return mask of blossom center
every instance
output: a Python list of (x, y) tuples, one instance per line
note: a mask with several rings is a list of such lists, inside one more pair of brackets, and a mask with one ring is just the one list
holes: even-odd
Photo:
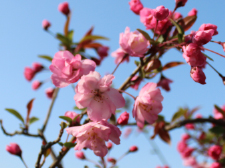
[(139, 103), (139, 106), (147, 112), (150, 112), (152, 109), (152, 105), (147, 104)]

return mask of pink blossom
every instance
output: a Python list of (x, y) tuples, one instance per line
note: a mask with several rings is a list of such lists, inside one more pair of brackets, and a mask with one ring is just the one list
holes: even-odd
[(112, 57), (115, 57), (115, 63), (118, 64), (121, 62), (121, 63), (125, 61), (129, 62), (129, 55), (127, 55), (127, 53), (122, 49), (120, 48), (118, 49), (112, 53), (111, 52)]
[(77, 144), (74, 149), (76, 150), (80, 150), (86, 147), (94, 151), (95, 155), (102, 157), (106, 155), (108, 150), (106, 144), (105, 146), (105, 141), (106, 141), (110, 140), (116, 144), (120, 144), (120, 141), (119, 137), (121, 134), (120, 129), (115, 126), (110, 124), (106, 121), (104, 120), (100, 120), (102, 121), (94, 122), (90, 122), (84, 125), (66, 128), (67, 133), (72, 135), (77, 138)]
[(58, 6), (58, 10), (64, 14), (67, 15), (70, 13), (69, 5), (68, 2), (62, 2), (64, 3), (60, 3)]
[(90, 119), (94, 121), (98, 121), (102, 119), (109, 119), (111, 116), (111, 114), (115, 114), (116, 108), (120, 108), (125, 106), (125, 100), (118, 90), (111, 88), (112, 81), (114, 78), (114, 76), (110, 74), (106, 75), (102, 79), (99, 73), (95, 71), (92, 71), (87, 75), (82, 76), (75, 89), (76, 94), (74, 97), (76, 104), (78, 108), (86, 108), (87, 106), (87, 113)]
[(154, 9), (147, 8), (143, 8), (140, 12), (140, 18), (141, 22), (145, 25), (147, 30), (150, 29), (156, 28), (155, 27), (155, 26), (157, 22), (156, 18), (153, 16), (154, 11), (152, 10)]
[(138, 149), (138, 147), (136, 146), (131, 146), (129, 150), (129, 152), (136, 152)]
[(188, 134), (184, 134), (183, 136), (182, 134), (182, 141), (185, 141), (191, 138), (192, 137)]
[(154, 8), (153, 13), (154, 17), (158, 20), (161, 20), (166, 19), (169, 15), (169, 10), (162, 5), (160, 6), (158, 6), (155, 10)]
[(184, 166), (196, 166), (197, 164), (196, 158), (192, 156), (191, 157), (185, 158), (183, 161)]
[(189, 123), (185, 125), (185, 128), (189, 130), (191, 130), (195, 129), (195, 128), (194, 124), (190, 123)]
[(111, 164), (115, 164), (117, 162), (116, 159), (110, 157), (106, 159), (108, 160), (106, 161), (113, 163)]
[(129, 117), (129, 112), (128, 114), (125, 110), (125, 112), (121, 114), (117, 120), (117, 123), (121, 125), (126, 125), (128, 123)]
[[(213, 111), (214, 115), (214, 118), (217, 119), (224, 119), (223, 114), (220, 112), (215, 108)], [(221, 108), (225, 113), (225, 106), (224, 104)]]
[(120, 33), (120, 36), (119, 43), (122, 49), (126, 52), (131, 56), (139, 57), (143, 57), (145, 53), (148, 49), (148, 47), (150, 44), (148, 40), (140, 33), (138, 31), (130, 32), (130, 28), (128, 27), (127, 26), (124, 33)]
[(215, 145), (211, 146), (208, 150), (208, 156), (215, 160), (218, 160), (219, 159), (222, 152), (222, 147), (218, 145)]
[(25, 67), (24, 75), (27, 80), (30, 81), (33, 79), (36, 73), (35, 72), (32, 68), (28, 67)]
[(80, 115), (72, 111), (68, 111), (63, 115), (70, 118), (73, 120), (75, 119), (75, 121), (72, 121), (71, 126), (72, 126), (76, 125), (80, 123)]
[(191, 70), (190, 74), (192, 79), (196, 82), (200, 83), (201, 84), (206, 84), (205, 79), (206, 81), (206, 77), (203, 71), (202, 72), (202, 68), (196, 67), (192, 67)]
[(197, 12), (196, 8), (193, 8), (188, 14), (188, 16), (196, 16), (198, 11)]
[(52, 73), (53, 73), (51, 77), (53, 83), (56, 87), (60, 87), (60, 88), (68, 86), (69, 84), (77, 82), (81, 77), (81, 76), (86, 75), (91, 71), (94, 71), (96, 66), (95, 62), (89, 59), (81, 60), (81, 55), (77, 54), (78, 55), (73, 56), (73, 54), (68, 51), (60, 51), (56, 53), (49, 68)]
[(15, 143), (9, 143), (11, 144), (6, 146), (6, 150), (13, 155), (16, 155), (21, 157), (22, 151), (23, 150), (21, 150), (19, 145)]
[(216, 25), (212, 24), (202, 24), (199, 29), (199, 31), (212, 30), (214, 31), (213, 35), (217, 35), (218, 34), (217, 27)]
[(84, 160), (85, 158), (85, 156), (83, 152), (81, 151), (77, 151), (75, 154), (75, 156), (79, 159)]
[(130, 79), (132, 80), (130, 81), (135, 81), (134, 84), (133, 83), (130, 87), (136, 90), (138, 90), (140, 84), (142, 80), (143, 79), (139, 78), (140, 77), (136, 75)]
[(188, 147), (186, 141), (183, 141), (183, 140), (179, 142), (177, 146), (177, 150), (181, 153), (182, 152)]
[(187, 0), (175, 0), (177, 6), (185, 6), (185, 3), (186, 5)]
[(206, 137), (206, 136), (205, 132), (202, 132), (199, 137), (198, 140), (200, 140), (200, 141), (205, 139)]
[(222, 45), (222, 46), (225, 53), (225, 42), (224, 42), (220, 44)]
[(173, 82), (173, 81), (167, 78), (164, 77), (163, 76), (157, 84), (158, 88), (160, 85), (164, 90), (169, 91), (170, 91), (170, 87), (169, 84)]
[(42, 84), (42, 82), (41, 82), (37, 80), (32, 83), (32, 88), (33, 90), (37, 90)]
[(197, 114), (195, 118), (196, 118), (199, 119), (197, 118), (202, 118), (202, 115), (201, 114)]
[(48, 29), (51, 25), (51, 23), (47, 20), (46, 19), (42, 21), (42, 25), (43, 29), (48, 30)]
[[(169, 26), (173, 25), (172, 24), (168, 18), (166, 18), (166, 19), (158, 21), (157, 29), (155, 31), (156, 34), (162, 34), (166, 33), (167, 30)], [(170, 10), (169, 15), (169, 17), (173, 17), (170, 15), (172, 14)]]
[(162, 110), (162, 105), (161, 101), (163, 100), (163, 95), (162, 97), (160, 89), (156, 88), (158, 84), (154, 83), (147, 83), (141, 90), (138, 97), (137, 97), (135, 101), (133, 110), (132, 112), (137, 122), (137, 125), (141, 128), (143, 128), (145, 120), (150, 124), (154, 123), (157, 120), (158, 116), (158, 112), (159, 114)]
[(203, 45), (208, 43), (212, 38), (214, 31), (215, 30), (209, 29), (211, 30), (197, 31), (193, 37), (193, 40), (192, 38), (193, 43), (195, 43), (199, 45)]
[(135, 14), (139, 15), (140, 12), (143, 8), (143, 6), (140, 0), (132, 0), (129, 2), (130, 8), (130, 10), (134, 12)]
[(177, 20), (183, 17), (181, 14), (182, 13), (176, 12), (175, 11), (173, 16), (174, 20)]
[(193, 152), (193, 151), (196, 149), (192, 148), (187, 147), (184, 151), (181, 152), (181, 156), (184, 158), (186, 158), (190, 157)]
[(194, 67), (197, 66), (202, 67), (206, 62), (206, 58), (201, 51), (201, 47), (198, 44), (192, 43), (188, 44), (187, 46), (183, 46), (183, 52), (184, 50), (183, 56), (187, 63), (192, 66)]
[(42, 69), (43, 71), (44, 66), (42, 64), (35, 62), (32, 64), (33, 70), (34, 68), (35, 73), (40, 72)]
[(109, 47), (105, 46), (102, 46), (97, 48), (97, 52), (98, 54), (101, 58), (102, 59), (108, 55), (108, 53)]
[(108, 142), (107, 145), (108, 150), (110, 150), (112, 148), (113, 144), (110, 142)]
[(49, 88), (45, 90), (46, 96), (51, 99), (53, 97), (54, 89), (53, 88)]
[(219, 163), (217, 162), (215, 162), (211, 164), (210, 168), (222, 168), (222, 165)]

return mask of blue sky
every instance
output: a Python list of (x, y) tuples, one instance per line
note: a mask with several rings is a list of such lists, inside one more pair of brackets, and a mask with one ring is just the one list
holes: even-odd
[[(25, 66), (31, 66), (33, 62), (42, 62), (47, 68), (50, 63), (37, 57), (40, 54), (45, 54), (53, 56), (58, 50), (58, 41), (44, 31), (41, 25), (43, 18), (48, 20), (52, 23), (51, 31), (55, 33), (58, 32), (63, 32), (63, 26), (66, 18), (57, 10), (58, 4), (62, 2), (58, 0), (50, 1), (38, 0), (40, 1), (2, 1), (0, 8), (1, 33), (0, 44), (1, 61), (0, 66), (1, 85), (0, 90), (0, 119), (3, 119), (3, 123), (8, 132), (12, 132), (19, 129), (19, 121), (3, 109), (8, 108), (13, 108), (17, 110), (25, 117), (26, 111), (26, 104), (30, 99), (35, 98), (33, 109), (30, 115), (40, 118), (38, 122), (33, 124), (29, 132), (36, 133), (37, 129), (41, 127), (50, 102), (44, 93), (45, 89), (53, 86), (50, 82), (45, 84), (37, 91), (31, 90), (31, 83), (26, 81), (23, 75)], [(106, 45), (110, 47), (110, 54), (119, 47), (119, 33), (123, 32), (128, 25), (132, 32), (138, 28), (145, 29), (138, 16), (132, 13), (129, 9), (128, 0), (98, 0), (94, 1), (90, 0), (69, 0), (70, 7), (72, 11), (72, 18), (70, 26), (75, 31), (74, 36), (75, 41), (80, 40), (85, 33), (91, 26), (95, 26), (94, 34), (102, 35), (108, 37), (111, 41), (101, 41)], [(214, 104), (222, 105), (225, 104), (224, 96), (225, 90), (224, 86), (221, 80), (215, 72), (210, 67), (206, 67), (205, 72), (207, 78), (204, 86), (194, 82), (190, 76), (190, 66), (186, 64), (175, 68), (165, 71), (164, 75), (173, 81), (170, 92), (161, 91), (164, 97), (162, 114), (169, 121), (178, 108), (182, 106), (187, 106), (193, 108), (197, 106), (201, 106), (200, 113), (206, 117), (212, 114)], [(145, 168), (153, 168), (161, 164), (156, 155), (152, 154), (152, 149), (145, 136), (141, 134), (133, 133), (128, 140), (121, 138), (121, 146), (114, 145), (114, 149), (110, 153), (111, 156), (117, 158), (125, 152), (132, 145), (137, 145), (140, 149), (137, 153), (129, 155), (118, 163), (119, 167), (125, 167), (134, 168), (138, 167)], [(185, 16), (194, 6), (198, 11), (198, 18), (191, 30), (198, 30), (201, 24), (206, 23), (211, 23), (218, 26), (219, 35), (212, 38), (216, 41), (224, 41), (225, 34), (224, 29), (225, 25), (224, 18), (225, 18), (224, 9), (225, 2), (223, 0), (211, 1), (197, 1), (189, 0), (184, 8), (177, 9)], [(24, 167), (19, 159), (9, 154), (5, 151), (5, 147), (11, 142), (15, 142), (19, 144), (23, 151), (23, 156), (29, 167), (34, 167), (41, 144), (40, 139), (30, 138), (22, 136), (7, 137), (0, 131), (1, 142), (0, 147), (0, 164), (4, 167)], [(70, 86), (60, 90), (51, 118), (46, 130), (45, 135), (49, 141), (56, 139), (60, 128), (58, 124), (62, 121), (57, 117), (74, 108), (75, 103), (73, 98), (74, 92)], [(170, 132), (172, 139), (172, 145), (170, 146), (156, 138), (156, 142), (168, 161), (171, 168), (182, 168), (182, 160), (176, 149), (176, 145), (184, 131), (182, 128)], [(135, 68), (134, 62), (135, 58), (131, 58), (130, 63), (125, 63), (119, 67), (115, 74), (114, 86), (118, 88)], [(86, 165), (93, 166), (87, 162), (77, 160), (74, 155), (74, 151), (72, 148), (63, 161), (66, 168), (79, 167)], [(173, 0), (166, 1), (164, 0), (141, 0), (144, 6), (150, 8), (155, 8), (161, 4), (173, 11), (175, 4)], [(162, 64), (172, 61), (184, 61), (182, 54), (175, 50), (171, 50), (162, 57)], [(115, 67), (114, 59), (110, 55), (97, 70), (103, 75), (108, 72), (112, 72)], [(224, 67), (225, 59), (210, 52), (205, 53), (215, 60), (211, 63), (220, 72), (225, 75)], [(210, 43), (204, 46), (220, 53), (225, 54), (220, 45)], [(38, 80), (44, 80), (49, 78), (52, 73), (45, 71), (34, 78)], [(94, 160), (98, 159), (91, 150), (87, 150), (86, 155)], [(43, 167), (48, 167), (51, 163), (50, 156)], [(136, 97), (138, 92), (130, 89), (128, 91)], [(160, 76), (158, 76), (150, 82), (158, 82)], [(66, 140), (66, 133), (63, 134), (62, 140)], [(56, 151), (60, 149), (57, 144), (55, 148)], [(95, 54), (91, 50), (89, 54)]]

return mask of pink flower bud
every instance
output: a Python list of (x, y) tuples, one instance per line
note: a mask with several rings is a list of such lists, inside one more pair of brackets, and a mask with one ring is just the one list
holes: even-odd
[(190, 74), (192, 79), (196, 82), (200, 83), (201, 84), (206, 84), (205, 79), (206, 81), (206, 77), (203, 71), (202, 72), (202, 68), (196, 67), (192, 67), (191, 70)]
[(113, 163), (111, 164), (115, 164), (116, 163), (116, 159), (112, 158), (107, 158), (107, 161)]
[(190, 123), (189, 123), (185, 125), (185, 128), (189, 130), (191, 130), (195, 129), (195, 128), (194, 124)]
[(32, 88), (33, 90), (37, 90), (42, 84), (42, 82), (41, 82), (37, 80), (32, 83)]
[(224, 42), (220, 44), (222, 45), (222, 46), (225, 53), (225, 42)]
[(181, 152), (181, 156), (184, 158), (186, 158), (190, 157), (193, 152), (193, 151), (196, 149), (192, 148), (187, 147), (184, 151)]
[(210, 30), (201, 31), (197, 31), (193, 37), (192, 41), (194, 42), (192, 43), (195, 43), (199, 45), (203, 45), (207, 43), (211, 40), (214, 33), (214, 30), (210, 29)]
[(219, 163), (217, 162), (215, 162), (211, 164), (210, 168), (222, 168), (222, 165)]
[(135, 14), (139, 15), (140, 12), (143, 8), (143, 6), (140, 0), (131, 0), (129, 3), (130, 7), (130, 11), (131, 9)]
[(71, 123), (71, 126), (74, 126), (80, 123), (80, 115), (72, 111), (68, 111), (63, 115), (70, 118), (73, 120), (76, 118), (76, 120)]
[(35, 62), (32, 64), (33, 70), (34, 68), (35, 73), (39, 72), (44, 68), (42, 64)]
[(69, 6), (68, 2), (64, 2), (60, 4), (59, 3), (58, 9), (59, 11), (66, 15), (68, 15), (70, 12)]
[(188, 0), (175, 0), (176, 4), (177, 7), (184, 6), (185, 6), (185, 5), (187, 1)]
[(164, 90), (169, 91), (170, 91), (170, 87), (169, 84), (173, 82), (173, 81), (167, 78), (164, 77), (163, 76), (157, 84), (158, 88), (159, 86), (162, 87)]
[(222, 147), (217, 145), (215, 145), (211, 146), (208, 150), (208, 156), (215, 160), (218, 160), (220, 157), (222, 151)]
[(79, 151), (75, 153), (75, 156), (79, 159), (84, 160), (85, 158), (85, 156), (83, 152), (81, 151)]
[(189, 134), (186, 134), (182, 135), (182, 140), (185, 141), (191, 138)]
[(158, 20), (162, 20), (167, 18), (169, 15), (169, 9), (168, 9), (163, 6), (158, 6), (157, 8), (153, 10), (154, 12), (153, 13), (154, 17)]
[(102, 59), (108, 55), (108, 53), (109, 47), (105, 46), (100, 46), (102, 47), (98, 47), (97, 52), (98, 54), (101, 58)]
[(31, 68), (29, 67), (25, 67), (24, 75), (27, 80), (30, 81), (32, 80), (35, 75), (35, 71)]
[(175, 11), (173, 16), (174, 20), (177, 20), (183, 17), (181, 14), (182, 13), (176, 12)]
[(46, 96), (51, 99), (52, 99), (54, 91), (54, 89), (53, 88), (49, 88), (45, 90)]
[(10, 143), (10, 145), (6, 146), (6, 150), (13, 155), (16, 155), (21, 157), (22, 152), (19, 145), (15, 143)]
[(131, 81), (134, 81), (134, 84), (131, 85), (131, 89), (132, 88), (136, 90), (138, 90), (140, 84), (142, 80), (142, 79), (138, 77), (140, 76), (135, 75), (136, 76), (132, 77)]
[(213, 29), (211, 30), (215, 30), (214, 31), (213, 35), (217, 35), (218, 34), (217, 27), (216, 25), (210, 24), (202, 24), (199, 29), (199, 31), (209, 30)]
[(136, 152), (138, 149), (138, 147), (136, 146), (131, 146), (129, 150), (129, 152)]
[(199, 137), (198, 140), (203, 140), (207, 137), (206, 136), (205, 132), (202, 132)]
[[(215, 108), (213, 112), (214, 114), (214, 118), (217, 119), (224, 119), (223, 114), (220, 112)], [(224, 111), (225, 111), (225, 105), (221, 106), (223, 107), (219, 107)]]
[(198, 11), (197, 12), (196, 8), (193, 8), (188, 14), (188, 16), (196, 16)]
[(48, 30), (48, 29), (51, 25), (51, 23), (47, 20), (46, 19), (42, 21), (42, 25), (43, 29)]
[(188, 147), (186, 141), (180, 141), (177, 146), (177, 150), (181, 153), (183, 151)]
[(197, 120), (198, 118), (202, 118), (202, 115), (201, 114), (197, 114), (196, 116)]
[(117, 123), (121, 125), (126, 125), (128, 123), (129, 117), (129, 112), (128, 114), (125, 110), (125, 112), (121, 114), (119, 118), (117, 119)]
[(108, 150), (110, 150), (112, 147), (113, 146), (111, 142), (108, 142), (107, 145)]

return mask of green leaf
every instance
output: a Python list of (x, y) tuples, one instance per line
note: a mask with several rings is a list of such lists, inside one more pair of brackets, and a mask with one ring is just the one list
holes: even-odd
[(74, 108), (74, 110), (77, 110), (84, 111), (86, 108), (79, 109), (76, 105)]
[(42, 58), (48, 61), (52, 62), (52, 57), (47, 55), (38, 55), (39, 58)]
[(157, 41), (160, 43), (162, 43), (164, 40), (164, 38), (161, 34)]
[(73, 39), (74, 31), (72, 30), (68, 32), (67, 38), (71, 41), (73, 41)]
[(66, 37), (61, 34), (57, 33), (56, 38), (62, 42), (62, 44), (67, 45), (67, 46), (71, 44), (73, 42), (68, 38)]
[(224, 119), (225, 117), (225, 111), (222, 110), (219, 106), (215, 105), (214, 106), (218, 112), (220, 112), (223, 116)]
[(140, 62), (139, 62), (135, 60), (135, 62), (133, 62), (137, 65), (135, 66), (139, 66)]
[(62, 129), (65, 129), (67, 126), (68, 125), (64, 122), (60, 122), (62, 123), (60, 125)]
[(64, 142), (64, 146), (70, 148), (74, 147), (75, 145), (75, 144), (70, 142), (66, 142), (65, 144)]
[(213, 128), (209, 129), (209, 131), (215, 134), (223, 134), (225, 132), (225, 128), (220, 126), (214, 126)]
[(120, 109), (116, 110), (116, 113), (119, 113), (123, 110), (118, 110)]
[(203, 55), (209, 59), (209, 60), (214, 61), (212, 58), (207, 55), (203, 53)]
[(62, 146), (63, 146), (63, 143), (62, 142), (58, 142), (59, 145)]
[(182, 116), (184, 116), (186, 114), (188, 110), (187, 109), (179, 108), (179, 109), (173, 116), (171, 121), (173, 122)]
[(87, 40), (100, 40), (98, 39), (105, 40), (110, 40), (107, 38), (102, 36), (94, 35), (87, 35), (89, 36), (85, 36), (80, 42), (80, 43)]
[(21, 120), (23, 124), (24, 122), (24, 120), (20, 114), (20, 113), (13, 109), (4, 109), (9, 112), (19, 119), (20, 120)]
[(39, 120), (39, 118), (35, 117), (31, 117), (29, 120), (29, 125), (30, 125), (35, 122)]
[(164, 116), (160, 115), (158, 115), (158, 117), (157, 121), (164, 121)]
[(136, 29), (148, 40), (149, 40), (150, 43), (151, 41), (151, 39), (148, 33), (140, 29)]
[(182, 42), (184, 38), (183, 39), (184, 32), (183, 28), (176, 22), (173, 20), (169, 18), (170, 20), (176, 28), (178, 32), (178, 40), (180, 44)]
[(68, 117), (64, 116), (60, 116), (58, 117), (70, 123), (72, 122), (72, 119)]

